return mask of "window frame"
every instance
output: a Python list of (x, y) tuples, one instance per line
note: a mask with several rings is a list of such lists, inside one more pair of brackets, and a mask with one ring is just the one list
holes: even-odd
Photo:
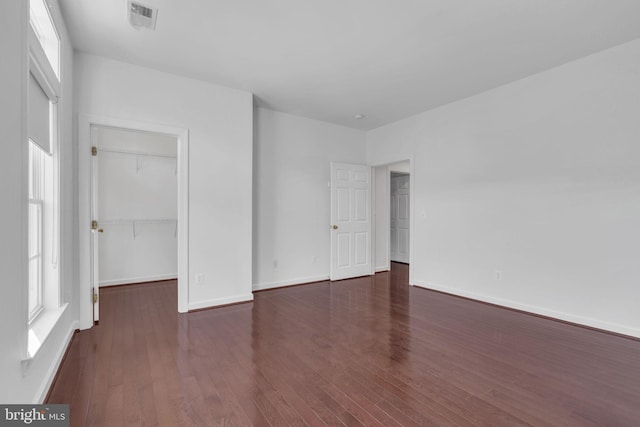
[[(62, 58), (61, 51), (61, 47), (62, 41), (49, 6), (45, 0), (30, 0), (29, 5), (29, 15), (30, 45), (37, 44), (41, 49), (45, 59), (47, 64), (49, 65), (59, 83), (60, 79)], [(55, 57), (57, 63), (55, 67), (51, 62), (49, 55), (47, 55), (43, 42), (49, 40), (43, 26), (44, 23), (39, 20), (37, 14), (33, 13), (32, 2), (35, 1), (40, 1), (44, 7), (47, 17), (52, 28), (56, 43), (56, 48)], [(33, 36), (35, 36), (36, 43), (33, 43)]]
[[(37, 299), (34, 309), (30, 310), (32, 303), (31, 290), (27, 289), (27, 312), (29, 328), (32, 329), (45, 312), (61, 308), (62, 302), (60, 280), (59, 256), (61, 248), (60, 243), (60, 218), (59, 135), (59, 95), (61, 91), (60, 81), (62, 73), (61, 42), (58, 30), (48, 5), (44, 2), (47, 13), (58, 41), (58, 73), (55, 72), (35, 30), (31, 18), (32, 14), (29, 10), (28, 41), (28, 72), (35, 79), (49, 100), (49, 125), (51, 154), (41, 150), (41, 195), (41, 200), (35, 200), (28, 194), (28, 210), (33, 203), (39, 203), (40, 207), (39, 235), (40, 245), (40, 258)], [(28, 242), (30, 242), (32, 231), (27, 223)], [(28, 268), (28, 275), (27, 286), (31, 286), (31, 272)], [(27, 134), (27, 144), (34, 144), (30, 139)]]

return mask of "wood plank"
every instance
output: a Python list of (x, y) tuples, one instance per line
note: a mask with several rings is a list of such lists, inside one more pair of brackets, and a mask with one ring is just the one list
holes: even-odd
[(101, 293), (101, 325), (76, 334), (49, 396), (49, 403), (70, 403), (72, 426), (289, 425), (335, 426), (358, 425), (402, 426), (419, 425), (499, 426), (532, 425), (593, 426), (597, 425), (640, 426), (640, 341), (409, 286), (407, 265), (393, 263), (391, 271), (364, 278), (299, 286), (256, 293), (254, 302), (178, 315), (176, 280), (103, 289)]

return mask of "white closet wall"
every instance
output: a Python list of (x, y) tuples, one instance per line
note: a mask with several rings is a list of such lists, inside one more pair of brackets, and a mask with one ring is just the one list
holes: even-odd
[(176, 168), (177, 140), (172, 137), (119, 129), (95, 127), (94, 143), (98, 148), (97, 162), (97, 209), (99, 226), (105, 230), (99, 237), (99, 280), (101, 286), (177, 278), (177, 181)]

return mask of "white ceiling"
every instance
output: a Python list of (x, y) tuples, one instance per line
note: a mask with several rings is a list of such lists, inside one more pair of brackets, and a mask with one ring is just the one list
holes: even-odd
[[(138, 31), (129, 26), (126, 17), (126, 0), (59, 0), (75, 49), (252, 92), (261, 106), (360, 129), (371, 129), (426, 110), (484, 91), (624, 42), (640, 37), (640, 1), (636, 0), (142, 0), (143, 4), (159, 8), (156, 32)], [(364, 114), (366, 119), (356, 120), (355, 114)]]

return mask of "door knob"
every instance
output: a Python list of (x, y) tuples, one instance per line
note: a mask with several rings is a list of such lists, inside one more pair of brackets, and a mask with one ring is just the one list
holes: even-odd
[(338, 229), (338, 226), (336, 225), (332, 225), (332, 229), (335, 229), (333, 230)]

